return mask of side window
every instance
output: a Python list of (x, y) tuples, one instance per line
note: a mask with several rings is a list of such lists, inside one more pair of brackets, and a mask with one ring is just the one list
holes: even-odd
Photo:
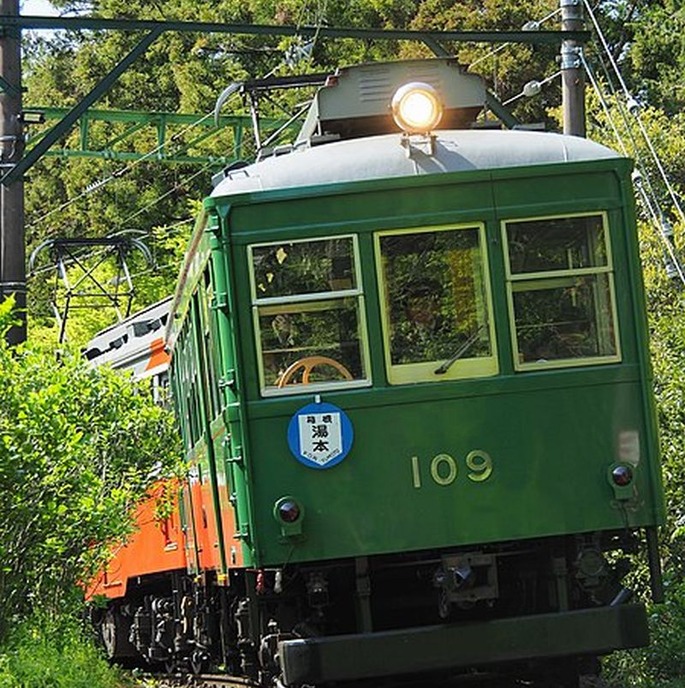
[(203, 282), (198, 289), (199, 308), (203, 357), (202, 358), (206, 376), (206, 403), (211, 421), (215, 418), (220, 406), (218, 394), (217, 369), (217, 357), (215, 349), (217, 341), (212, 332), (212, 321), (215, 316), (211, 309), (213, 298), (213, 288), (208, 265), (204, 272)]
[(503, 223), (509, 304), (513, 326), (512, 335), (515, 369), (520, 370), (613, 362), (620, 360), (611, 258), (607, 238), (605, 214), (508, 221)]
[(263, 394), (300, 392), (299, 385), (310, 385), (313, 391), (334, 386), (357, 386), (368, 383), (365, 325), (363, 319), (362, 294), (358, 268), (358, 255), (355, 237), (340, 237), (255, 245), (248, 248), (252, 283), (252, 301), (258, 353), (260, 384)]
[(484, 227), (480, 225), (382, 232), (376, 235), (376, 243), (387, 371), (390, 384), (400, 384), (421, 381), (438, 381), (496, 374), (498, 370), (495, 348), (487, 264), (484, 246)]
[(195, 441), (194, 424), (192, 412), (191, 391), (191, 382), (192, 378), (190, 370), (188, 346), (188, 331), (185, 327), (179, 335), (176, 351), (174, 370), (174, 382), (179, 402), (179, 419), (186, 450), (191, 449)]

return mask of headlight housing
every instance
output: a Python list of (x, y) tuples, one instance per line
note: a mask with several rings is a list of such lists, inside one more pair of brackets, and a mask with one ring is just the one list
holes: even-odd
[(443, 112), (443, 105), (436, 89), (429, 84), (422, 82), (411, 82), (399, 88), (394, 95), (391, 104), (393, 118), (399, 127), (408, 133), (419, 133), (426, 134), (433, 130), (441, 120)]

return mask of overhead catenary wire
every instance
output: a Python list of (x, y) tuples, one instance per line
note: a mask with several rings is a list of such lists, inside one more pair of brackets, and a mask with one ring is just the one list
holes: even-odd
[(600, 84), (593, 72), (582, 50), (580, 56), (586, 71), (596, 92), (615, 137), (625, 155), (635, 159), (636, 169), (640, 170), (644, 183), (641, 191), (650, 195), (652, 204), (659, 208), (658, 196), (651, 181), (651, 177), (643, 160), (639, 145), (634, 135), (631, 123), (631, 119), (622, 100), (614, 88), (610, 73), (600, 53), (598, 58), (603, 69), (606, 81), (611, 94), (613, 104), (622, 121), (624, 129), (629, 140), (631, 151), (626, 147), (624, 139), (616, 125)]
[[(99, 192), (106, 186), (116, 179), (120, 178), (130, 173), (137, 165), (141, 164), (157, 154), (160, 150), (176, 140), (193, 128), (198, 126), (209, 118), (213, 116), (213, 111), (205, 114), (173, 135), (170, 140), (160, 144), (146, 153), (140, 158), (128, 164), (106, 177), (89, 183), (81, 193), (49, 211), (29, 224), (26, 228), (32, 228), (40, 224), (53, 215), (66, 209), (83, 198), (95, 192)], [(220, 130), (216, 130), (210, 137), (218, 134)]]
[[(667, 273), (670, 277), (677, 277), (681, 284), (685, 285), (685, 274), (676, 253), (671, 224), (664, 210), (648, 166), (644, 161), (640, 145), (632, 128), (636, 125), (641, 139), (645, 144), (678, 217), (681, 221), (685, 221), (681, 205), (660, 158), (640, 117), (640, 105), (630, 92), (594, 13), (587, 0), (584, 0), (586, 11), (591, 20), (602, 49), (596, 56), (603, 70), (614, 108), (623, 122), (623, 128), (629, 141), (632, 157), (615, 122), (612, 110), (607, 103), (601, 84), (594, 74), (582, 50), (579, 53), (585, 71), (597, 95), (606, 117), (616, 139), (624, 154), (635, 159), (635, 170), (633, 174), (633, 183), (642, 207), (652, 226), (654, 226), (665, 249), (664, 259)], [(615, 78), (618, 83), (618, 90), (614, 85)]]
[[(561, 10), (557, 8), (539, 20), (530, 20), (523, 25), (522, 30), (525, 31), (537, 31), (543, 23), (557, 15)], [(472, 70), (474, 66), (481, 63), (513, 44), (510, 42), (505, 42), (492, 49), (485, 54), (468, 64), (468, 69)]]
[[(161, 143), (136, 160), (117, 170), (108, 176), (90, 183), (85, 188), (81, 193), (33, 221), (28, 227), (33, 227), (43, 222), (50, 217), (64, 210), (88, 195), (100, 191), (113, 181), (128, 174), (137, 166), (158, 153), (162, 149), (192, 129), (216, 114), (212, 111), (203, 115), (193, 122), (174, 134), (169, 141)], [(122, 220), (117, 224), (125, 225), (163, 200), (176, 192), (180, 186), (193, 180), (204, 173), (216, 163), (212, 161), (207, 163), (193, 173), (184, 177), (168, 190), (146, 205)], [(302, 47), (294, 61), (285, 59), (269, 72), (269, 76), (274, 74), (281, 65), (286, 64), (291, 67), (298, 61), (304, 58), (311, 59), (311, 54), (319, 31)], [(317, 2), (317, 12), (318, 16), (317, 27), (319, 30), (325, 21), (326, 0)], [(32, 271), (32, 276), (55, 269), (54, 265)], [(87, 260), (98, 255), (98, 251), (92, 251), (82, 257)], [(309, 0), (305, 0), (301, 11), (300, 24)], [(235, 155), (238, 147), (237, 141), (228, 155)], [(188, 224), (187, 219), (168, 227), (172, 227)], [(149, 230), (142, 235), (149, 236), (153, 230)], [(210, 136), (214, 136), (222, 130), (218, 129)], [(279, 129), (278, 134), (283, 130)]]
[(563, 73), (560, 70), (540, 81), (535, 80), (527, 82), (521, 92), (505, 101), (501, 104), (506, 105), (510, 104), (523, 97), (530, 97), (534, 95), (538, 95), (542, 87), (543, 86), (557, 78)]
[(599, 82), (582, 50), (579, 55), (585, 71), (598, 98), (606, 119), (621, 150), (624, 155), (635, 159), (635, 170), (633, 174), (633, 183), (639, 199), (651, 223), (657, 230), (659, 237), (664, 245), (667, 257), (666, 268), (668, 276), (677, 276), (681, 283), (685, 285), (685, 275), (675, 251), (675, 247), (670, 239), (670, 226), (663, 210), (649, 173), (642, 160), (638, 144), (632, 132), (630, 117), (626, 113), (626, 109), (621, 99), (615, 91), (610, 77), (600, 56), (600, 62), (604, 69), (614, 104), (623, 122), (632, 150), (632, 156), (614, 120), (614, 116)]
[[(50, 217), (65, 210), (72, 205), (90, 194), (100, 191), (113, 181), (129, 173), (137, 166), (155, 155), (162, 149), (182, 136), (188, 131), (214, 116), (216, 112), (212, 111), (205, 114), (173, 135), (170, 140), (159, 144), (141, 157), (104, 178), (90, 183), (81, 193), (49, 211), (29, 224), (26, 228), (33, 228), (42, 223)], [(317, 0), (316, 9), (317, 14), (316, 31), (313, 37), (300, 48), (296, 56), (284, 55), (283, 59), (280, 64), (270, 71), (267, 76), (271, 76), (284, 64), (291, 67), (304, 58), (311, 60), (312, 52), (321, 28), (325, 22), (325, 14), (327, 7), (327, 0)], [(297, 25), (302, 26), (309, 0), (304, 0), (301, 7)], [(215, 163), (208, 163), (201, 169), (204, 171)], [(164, 193), (157, 202), (171, 194)], [(210, 137), (217, 135), (221, 130), (217, 129)], [(234, 146), (231, 155), (236, 154), (237, 146)], [(195, 178), (198, 174), (193, 174), (187, 181)], [(154, 202), (145, 207), (151, 207)]]
[(673, 187), (650, 137), (639, 115), (641, 107), (637, 99), (633, 96), (628, 88), (624, 78), (593, 10), (588, 0), (583, 0), (585, 8), (615, 75), (626, 100), (626, 106), (630, 115), (632, 116), (649, 151), (681, 221), (685, 224), (685, 216), (679, 199)]

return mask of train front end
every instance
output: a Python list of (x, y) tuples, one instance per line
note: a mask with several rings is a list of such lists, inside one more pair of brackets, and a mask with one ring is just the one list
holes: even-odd
[[(406, 127), (403, 133), (364, 136), (360, 123), (324, 114), (332, 104), (322, 97), (304, 140), (290, 152), (230, 173), (205, 203), (204, 253), (195, 253), (196, 288), (185, 307), (203, 318), (210, 355), (176, 388), (186, 409), (206, 403), (206, 441), (216, 462), (215, 520), (223, 525), (219, 576), (244, 604), (236, 627), (245, 666), (251, 646), (256, 664), (289, 685), (500, 666), (555, 676), (576, 686), (582, 659), (647, 643), (646, 613), (623, 583), (631, 554), (647, 551), (654, 593), (661, 594), (656, 534), (663, 510), (643, 297), (628, 161), (590, 141), (545, 133)], [(396, 92), (392, 65), (342, 73), (326, 88), (376, 88), (363, 103)], [(426, 110), (456, 68), (448, 61), (411, 63), (412, 83), (428, 93)], [(472, 117), (478, 88), (467, 78), (471, 94), (447, 119), (454, 126)], [(193, 390), (214, 379), (215, 390), (193, 400)], [(366, 126), (374, 135), (382, 120), (368, 113)]]

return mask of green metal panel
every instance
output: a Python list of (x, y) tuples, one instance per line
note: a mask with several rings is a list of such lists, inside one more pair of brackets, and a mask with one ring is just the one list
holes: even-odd
[[(654, 525), (662, 520), (656, 441), (642, 318), (635, 320), (642, 303), (635, 293), (637, 257), (631, 208), (621, 214), (628, 163), (619, 160), (437, 176), (248, 194), (209, 202), (222, 215), (222, 231), (233, 266), (233, 334), (242, 367), (236, 372), (247, 404), (242, 418), (248, 449), (244, 456), (250, 489), (250, 508), (258, 565), (471, 544), (566, 533)], [(349, 416), (356, 432), (353, 449), (343, 462), (329, 470), (312, 470), (297, 462), (288, 449), (286, 436), (289, 419), (301, 407), (315, 400), (312, 394), (264, 400), (258, 394), (245, 244), (294, 237), (359, 233), (371, 350), (380, 348), (377, 297), (371, 243), (372, 231), (470, 220), (486, 222), (501, 365), (497, 378), (388, 388), (380, 355), (372, 356), (373, 389), (321, 394), (321, 400), (339, 405)], [(561, 370), (513, 372), (504, 281), (500, 222), (505, 219), (609, 209), (623, 352), (623, 362)], [(618, 496), (608, 480), (607, 469), (625, 453), (627, 442), (639, 460), (634, 494)], [(306, 507), (301, 537), (285, 537), (272, 514), (275, 501), (290, 494)]]
[[(298, 542), (290, 559), (313, 559), (474, 544), (513, 539), (652, 524), (658, 519), (655, 489), (648, 470), (637, 471), (637, 495), (625, 503), (617, 501), (607, 477), (608, 467), (619, 460), (620, 434), (630, 428), (645, 437), (639, 380), (617, 381), (610, 370), (605, 383), (599, 382), (603, 375), (563, 371), (555, 375), (554, 389), (539, 390), (531, 383), (519, 385), (503, 379), (487, 387), (479, 382), (461, 383), (463, 396), (436, 398), (436, 391), (426, 388), (375, 396), (377, 406), (357, 405), (351, 395), (322, 395), (322, 400), (338, 404), (349, 416), (355, 429), (355, 446), (340, 466), (315, 472), (294, 461), (285, 442), (289, 416), (312, 398), (279, 403), (283, 415), (253, 420), (251, 428), (256, 530), (263, 539), (263, 563), (276, 563), (289, 554), (290, 542), (279, 542), (279, 527), (271, 515), (275, 501), (288, 494), (297, 498), (306, 509), (302, 542)], [(642, 463), (647, 470), (650, 447), (641, 445)], [(483, 465), (489, 456), (493, 471), (472, 469)]]
[(221, 241), (220, 220), (216, 213), (209, 212), (206, 234), (211, 253), (212, 276), (215, 289), (213, 308), (216, 313), (217, 332), (220, 357), (219, 384), (221, 391), (221, 423), (225, 429), (225, 436), (222, 441), (223, 451), (219, 460), (221, 464), (220, 471), (226, 478), (230, 494), (231, 506), (235, 514), (237, 531), (241, 541), (243, 562), (248, 566), (253, 564), (255, 556), (250, 511), (249, 469), (245, 460), (247, 449), (243, 423), (241, 384), (237, 363), (234, 310), (235, 304), (231, 282), (231, 258), (226, 241)]

